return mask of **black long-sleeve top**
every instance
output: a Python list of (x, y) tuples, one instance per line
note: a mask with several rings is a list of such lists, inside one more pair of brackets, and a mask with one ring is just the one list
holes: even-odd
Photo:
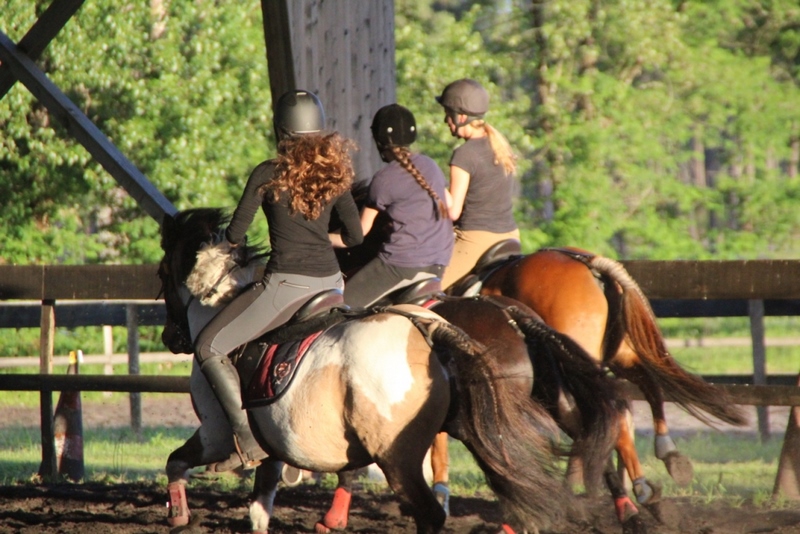
[(347, 191), (324, 206), (321, 214), (316, 220), (308, 220), (300, 213), (289, 213), (289, 194), (284, 191), (276, 202), (271, 194), (262, 195), (257, 192), (260, 187), (273, 179), (275, 171), (275, 160), (270, 160), (262, 163), (255, 168), (249, 177), (242, 196), (235, 210), (226, 232), (227, 239), (234, 244), (242, 243), (260, 205), (267, 217), (271, 254), (266, 268), (267, 272), (281, 272), (320, 277), (336, 274), (340, 269), (328, 235), (328, 228), (332, 212), (334, 208), (343, 225), (341, 233), (345, 246), (357, 245), (364, 241), (358, 211), (351, 193)]

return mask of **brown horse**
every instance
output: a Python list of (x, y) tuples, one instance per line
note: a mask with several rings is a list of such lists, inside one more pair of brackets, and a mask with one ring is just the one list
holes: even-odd
[[(573, 440), (571, 455), (581, 459), (585, 468), (587, 488), (593, 494), (602, 473), (611, 492), (625, 532), (633, 534), (643, 532), (645, 528), (636, 508), (630, 500), (613, 467), (608, 460), (616, 438), (616, 423), (619, 413), (615, 383), (574, 341), (548, 327), (530, 310), (518, 301), (502, 297), (438, 298), (425, 305), (487, 347), (487, 353), (503, 371), (503, 377), (520, 398), (533, 398), (545, 407), (562, 428)], [(318, 534), (346, 527), (354, 475), (350, 472), (339, 473), (339, 482), (331, 507), (317, 527)], [(435, 495), (446, 506), (449, 497), (447, 435), (439, 434), (431, 450), (431, 461)], [(505, 525), (504, 532), (513, 532), (511, 526)], [(390, 302), (396, 296), (390, 295), (386, 300)]]
[[(423, 479), (422, 463), (429, 444), (443, 427), (465, 443), (490, 483), (509, 517), (532, 530), (557, 520), (567, 499), (555, 467), (557, 450), (547, 429), (556, 427), (544, 409), (529, 399), (518, 397), (482, 347), (431, 311), (414, 306), (396, 310), (378, 310), (330, 323), (305, 345), (302, 361), (288, 374), (289, 365), (274, 369), (280, 379), (292, 385), (268, 400), (265, 392), (274, 385), (251, 380), (260, 373), (241, 373), (249, 395), (244, 398), (252, 430), (269, 457), (256, 473), (257, 494), (249, 510), (253, 532), (267, 532), (282, 461), (314, 472), (335, 472), (375, 463), (382, 468), (392, 489), (412, 511), (418, 533), (439, 532), (446, 515)], [(168, 316), (162, 339), (170, 350), (184, 352), (198, 331), (218, 310), (200, 304), (184, 283), (197, 264), (197, 252), (205, 243), (211, 243), (228, 222), (218, 209), (184, 211), (163, 221), (162, 240), (164, 255), (158, 269)], [(193, 403), (202, 425), (186, 443), (171, 454), (166, 466), (169, 498), (168, 523), (180, 529), (191, 520), (185, 490), (190, 468), (228, 459), (234, 450), (231, 430), (207, 381), (195, 364), (190, 382)], [(240, 364), (244, 364), (277, 334), (273, 332), (236, 352)], [(266, 377), (276, 375), (267, 367)], [(246, 249), (242, 257), (252, 257)]]
[[(655, 434), (655, 455), (664, 462), (670, 474), (679, 485), (688, 485), (693, 475), (690, 460), (679, 453), (669, 433), (664, 411), (665, 395), (703, 422), (713, 424), (709, 416), (731, 424), (740, 425), (746, 422), (743, 412), (721, 391), (680, 367), (668, 351), (649, 303), (638, 285), (619, 262), (575, 248), (544, 249), (528, 255), (512, 257), (486, 268), (482, 276), (481, 294), (508, 296), (524, 303), (538, 313), (547, 324), (571, 337), (599, 362), (608, 367), (616, 376), (629, 380), (641, 389), (652, 410)], [(617, 449), (631, 479), (640, 502), (647, 503), (649, 491), (629, 433), (622, 431)], [(453, 285), (450, 290), (457, 288), (462, 281)]]

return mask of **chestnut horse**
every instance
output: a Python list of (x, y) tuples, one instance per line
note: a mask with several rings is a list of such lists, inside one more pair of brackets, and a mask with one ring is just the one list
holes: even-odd
[[(423, 479), (422, 462), (430, 443), (442, 428), (463, 441), (476, 459), (509, 518), (532, 530), (553, 523), (561, 514), (567, 499), (555, 467), (557, 449), (553, 442), (554, 424), (543, 408), (526, 398), (519, 398), (481, 346), (435, 314), (423, 308), (413, 307), (364, 313), (328, 324), (307, 346), (286, 390), (268, 403), (244, 399), (253, 432), (270, 457), (256, 471), (256, 497), (249, 509), (253, 532), (267, 532), (282, 461), (307, 470), (330, 472), (352, 469), (375, 463), (382, 469), (391, 488), (412, 511), (418, 533), (439, 532), (446, 515)], [(200, 329), (218, 309), (201, 305), (184, 284), (196, 265), (198, 249), (218, 237), (228, 221), (218, 209), (184, 211), (163, 221), (161, 246), (165, 253), (158, 270), (168, 314), (162, 338), (169, 350), (185, 352)], [(192, 400), (202, 425), (192, 437), (170, 455), (167, 464), (170, 526), (182, 528), (190, 519), (185, 490), (189, 469), (227, 459), (234, 450), (231, 428), (202, 373), (194, 364), (190, 381)], [(236, 352), (240, 364), (260, 349), (256, 341)], [(254, 383), (242, 383), (250, 392)]]
[[(651, 408), (655, 433), (655, 456), (664, 462), (668, 471), (678, 485), (688, 485), (693, 477), (691, 462), (679, 452), (670, 436), (664, 412), (665, 396), (702, 421), (713, 426), (709, 416), (733, 425), (743, 425), (746, 420), (740, 408), (733, 403), (725, 393), (683, 369), (669, 353), (649, 302), (638, 285), (619, 262), (575, 248), (541, 249), (533, 254), (513, 256), (484, 268), (480, 293), (484, 295), (504, 295), (522, 302), (538, 313), (548, 325), (570, 336), (593, 357), (617, 376), (629, 380), (640, 388)], [(646, 482), (629, 433), (622, 431), (617, 449), (631, 479), (640, 502), (646, 503), (653, 486)], [(452, 292), (465, 285), (463, 280), (448, 289)]]

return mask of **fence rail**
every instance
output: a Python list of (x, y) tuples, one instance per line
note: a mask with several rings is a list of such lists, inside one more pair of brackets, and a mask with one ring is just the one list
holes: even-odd
[[(168, 377), (148, 375), (121, 375), (117, 376), (99, 375), (63, 375), (41, 374), (22, 374), (0, 375), (0, 390), (23, 391), (101, 391), (124, 392), (173, 393), (189, 393), (189, 377)], [(730, 395), (733, 401), (738, 404), (758, 406), (800, 406), (800, 387), (795, 387), (796, 376), (783, 376), (773, 382), (784, 385), (751, 385), (715, 383), (715, 376), (705, 376), (707, 380)], [(622, 381), (622, 392), (633, 400), (647, 400), (635, 384)], [(667, 401), (673, 400), (667, 395)]]
[[(42, 373), (38, 375), (0, 375), (0, 389), (41, 391), (43, 465), (55, 466), (52, 421), (53, 409), (51, 391), (70, 390), (131, 391), (132, 426), (136, 427), (134, 403), (139, 404), (139, 393), (160, 391), (182, 393), (188, 391), (188, 378), (139, 376), (138, 324), (163, 324), (163, 305), (152, 300), (161, 292), (155, 265), (97, 265), (89, 266), (0, 266), (0, 300), (7, 304), (0, 312), (0, 326), (17, 328), (38, 326), (41, 330), (40, 366)], [(764, 329), (764, 317), (771, 315), (800, 315), (800, 260), (756, 260), (752, 261), (631, 261), (622, 263), (650, 300), (656, 315), (662, 317), (748, 316), (750, 320), (754, 368), (753, 377), (746, 377), (754, 385), (730, 384), (716, 386), (727, 391), (736, 403), (757, 406), (759, 431), (766, 437), (769, 433), (767, 406), (795, 406), (792, 413), (800, 411), (800, 385), (769, 385), (774, 379), (766, 375)], [(94, 375), (56, 376), (50, 374), (53, 362), (53, 341), (56, 323), (62, 326), (125, 324), (128, 328), (129, 375), (119, 376)], [(792, 435), (800, 439), (800, 414), (789, 418), (785, 446)], [(800, 455), (792, 451), (782, 456), (781, 465), (797, 463), (794, 476), (800, 478)], [(64, 306), (65, 302), (81, 300), (122, 301), (88, 309), (79, 302)], [(632, 399), (644, 398), (634, 385), (626, 383), (625, 390)], [(23, 301), (38, 301), (27, 306)], [(150, 301), (146, 305), (135, 301)]]

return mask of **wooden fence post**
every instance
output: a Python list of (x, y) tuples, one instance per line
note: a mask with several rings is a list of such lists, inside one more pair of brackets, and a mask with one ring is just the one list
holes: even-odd
[[(40, 475), (47, 481), (55, 481), (58, 476), (54, 433), (52, 390), (41, 390), (40, 395), (41, 436), (42, 460)], [(40, 374), (53, 374), (53, 361), (55, 326), (55, 300), (46, 299), (42, 300), (40, 330)]]
[[(766, 356), (765, 339), (764, 316), (764, 301), (759, 299), (748, 301), (748, 312), (750, 320), (750, 326), (752, 343), (753, 363), (753, 385), (766, 385)], [(767, 441), (770, 437), (770, 428), (768, 407), (764, 406), (756, 406), (758, 426), (760, 435), (762, 441)]]
[[(800, 406), (794, 406), (790, 410), (785, 437), (782, 447), (773, 493), (773, 499), (781, 496), (793, 500), (800, 500)], [(800, 373), (797, 383), (800, 387)]]
[[(110, 325), (102, 325), (104, 348), (104, 353), (107, 357), (107, 361), (104, 366), (104, 375), (113, 375), (113, 327)], [(110, 392), (104, 392), (104, 397), (109, 397), (113, 394)]]
[[(140, 354), (138, 324), (138, 309), (135, 304), (129, 303), (126, 308), (127, 341), (128, 359), (128, 374), (137, 376), (140, 372), (139, 359)], [(129, 396), (130, 406), (131, 427), (137, 436), (141, 434), (142, 422), (142, 416), (141, 393), (137, 392), (131, 392)]]

